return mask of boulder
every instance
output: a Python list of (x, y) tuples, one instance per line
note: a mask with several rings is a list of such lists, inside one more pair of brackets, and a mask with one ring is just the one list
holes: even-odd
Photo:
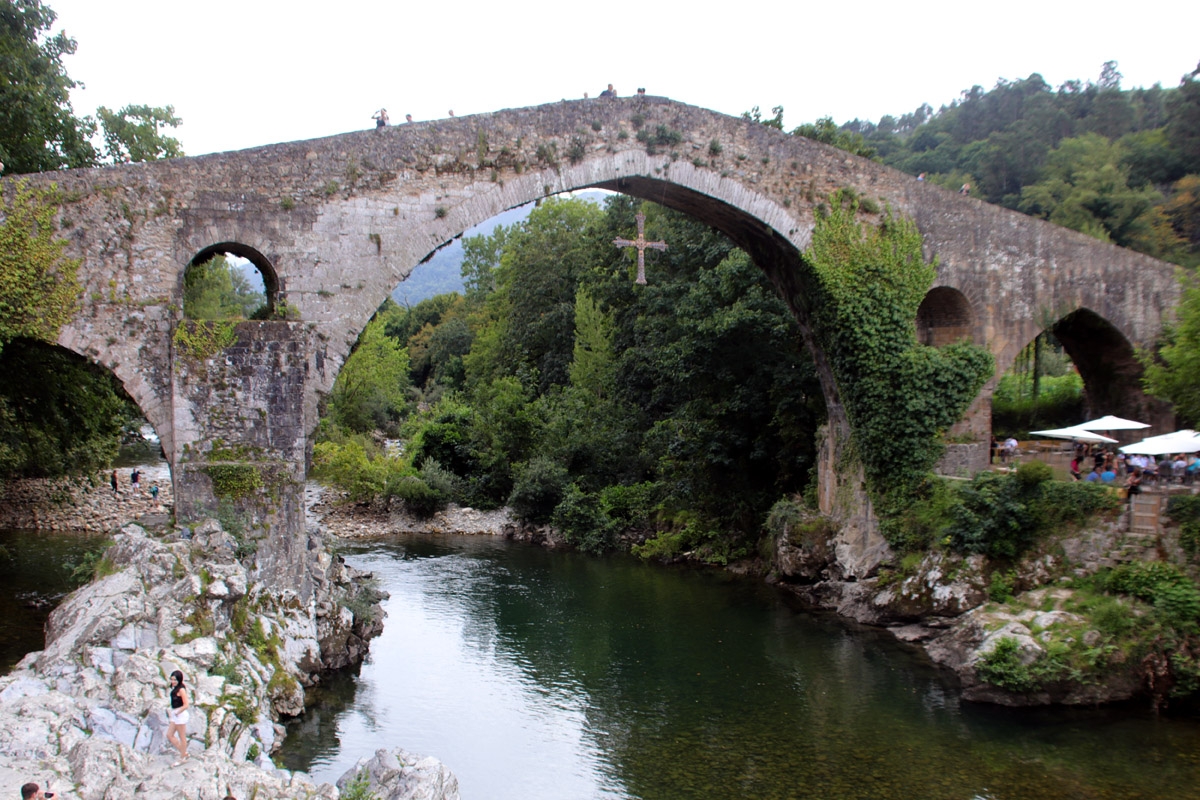
[(369, 789), (381, 800), (459, 800), (459, 791), (457, 779), (444, 764), (432, 757), (423, 757), (411, 754), (398, 747), (392, 750), (378, 749), (373, 756), (361, 759), (337, 781), (338, 788), (343, 791), (362, 776), (367, 779)]

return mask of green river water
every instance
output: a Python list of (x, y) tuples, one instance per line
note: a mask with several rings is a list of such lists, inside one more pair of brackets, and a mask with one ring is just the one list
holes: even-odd
[(625, 558), (593, 558), (488, 539), (421, 535), (358, 546), (345, 552), (351, 564), (373, 571), (388, 592), (386, 628), (357, 674), (330, 681), (306, 716), (293, 722), (278, 763), (330, 781), (378, 747), (397, 747), (441, 758), (458, 776), (465, 800), (544, 800), (718, 798), (924, 798), (1014, 800), (1049, 798), (1200, 798), (1200, 721), (1192, 714), (1156, 717), (1144, 709), (1012, 710), (961, 702), (952, 681), (915, 650), (883, 633), (800, 610), (784, 592), (718, 571), (661, 568)]

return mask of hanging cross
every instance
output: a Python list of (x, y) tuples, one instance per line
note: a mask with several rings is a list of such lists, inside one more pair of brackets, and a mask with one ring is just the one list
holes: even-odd
[(635, 284), (646, 285), (644, 252), (647, 247), (663, 251), (667, 250), (667, 244), (661, 241), (657, 242), (646, 242), (644, 235), (644, 229), (645, 215), (639, 212), (635, 217), (638, 229), (638, 235), (636, 240), (630, 240), (619, 238), (613, 240), (614, 245), (621, 248), (634, 247), (638, 248), (638, 271)]

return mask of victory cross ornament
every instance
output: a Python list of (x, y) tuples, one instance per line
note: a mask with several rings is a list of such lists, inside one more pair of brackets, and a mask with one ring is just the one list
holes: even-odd
[(649, 242), (645, 240), (644, 229), (645, 215), (640, 212), (634, 216), (637, 222), (638, 234), (636, 241), (619, 238), (613, 240), (614, 245), (621, 248), (636, 247), (638, 251), (638, 270), (635, 284), (646, 285), (644, 254), (646, 248), (651, 248), (663, 251), (667, 250), (667, 244), (661, 241), (657, 242)]

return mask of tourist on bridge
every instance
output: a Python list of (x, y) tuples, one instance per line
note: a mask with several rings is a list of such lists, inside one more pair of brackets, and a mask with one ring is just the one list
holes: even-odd
[(372, 116), (372, 119), (376, 120), (376, 128), (379, 129), (385, 127), (389, 124), (389, 119), (386, 108), (382, 108)]

